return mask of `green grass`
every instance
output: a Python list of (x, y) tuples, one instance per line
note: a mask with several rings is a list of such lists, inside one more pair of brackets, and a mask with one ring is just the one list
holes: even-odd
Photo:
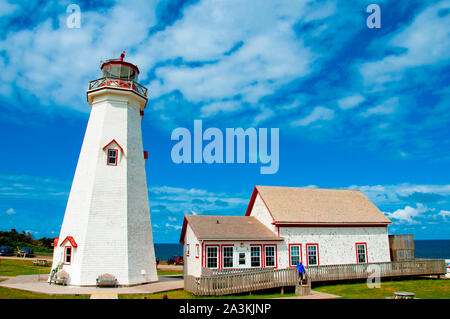
[(335, 285), (330, 285), (318, 287), (313, 287), (313, 290), (332, 294), (340, 296), (344, 299), (385, 299), (386, 297), (393, 296), (394, 292), (402, 291), (415, 293), (415, 297), (423, 299), (450, 299), (450, 280), (446, 279), (420, 279), (416, 280), (386, 281), (380, 283), (382, 287), (369, 289), (366, 283), (339, 284)]
[(242, 294), (222, 296), (196, 296), (181, 289), (179, 290), (175, 290), (164, 292), (152, 294), (139, 294), (129, 295), (127, 294), (119, 295), (119, 299), (144, 299), (142, 298), (151, 299), (163, 299), (163, 296), (166, 294), (168, 299), (264, 299), (271, 298), (290, 297), (295, 296), (294, 292), (287, 292), (283, 295), (280, 294), (280, 289), (272, 289), (269, 293), (268, 291), (264, 291)]
[[(389, 296), (392, 296), (394, 292), (401, 291), (414, 292), (416, 298), (427, 299), (450, 299), (450, 280), (442, 279), (420, 279), (416, 280), (389, 281), (381, 283), (381, 288), (377, 288), (369, 289), (366, 283), (358, 283), (331, 285), (316, 287), (313, 290), (340, 296), (344, 299), (384, 299)], [(195, 296), (183, 290), (176, 290), (153, 294), (127, 295), (119, 295), (119, 299), (140, 299), (144, 298), (151, 299), (162, 299), (165, 294), (168, 299), (258, 299), (288, 297), (295, 296), (294, 292), (287, 292), (282, 296), (276, 288), (271, 293), (265, 292), (255, 292), (252, 294), (246, 294), (223, 296)]]
[(157, 272), (158, 276), (171, 275), (182, 275), (183, 273), (183, 271), (181, 270), (162, 270), (158, 269)]
[(37, 266), (33, 265), (32, 260), (20, 259), (0, 259), (0, 276), (8, 276), (13, 277), (11, 276), (25, 275), (38, 274), (40, 271), (40, 274), (49, 274), (51, 270), (51, 267)]

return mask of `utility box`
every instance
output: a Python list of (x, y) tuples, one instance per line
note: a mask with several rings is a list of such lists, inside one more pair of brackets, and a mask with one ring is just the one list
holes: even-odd
[(414, 260), (414, 248), (415, 250), (413, 235), (389, 235), (390, 252), (392, 261), (397, 261)]

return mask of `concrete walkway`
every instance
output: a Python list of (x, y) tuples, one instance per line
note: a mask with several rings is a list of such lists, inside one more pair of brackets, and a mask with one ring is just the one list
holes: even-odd
[(87, 295), (124, 294), (148, 294), (172, 290), (183, 289), (184, 287), (184, 283), (183, 278), (172, 276), (159, 276), (159, 282), (158, 282), (130, 287), (110, 288), (84, 287), (70, 286), (50, 285), (41, 277), (41, 281), (38, 280), (39, 276), (37, 275), (22, 275), (0, 282), (0, 287), (12, 288), (53, 295), (75, 295), (77, 294), (82, 295), (89, 294)]
[(334, 299), (341, 298), (341, 296), (320, 292), (312, 290), (311, 293), (311, 295), (305, 296), (296, 296), (290, 297), (274, 298), (277, 299)]
[(90, 299), (118, 299), (118, 294), (114, 293), (108, 293), (110, 294), (102, 293), (96, 293), (91, 295)]

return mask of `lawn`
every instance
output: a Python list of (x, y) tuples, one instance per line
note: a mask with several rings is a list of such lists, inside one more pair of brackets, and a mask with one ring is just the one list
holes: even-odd
[(183, 275), (183, 271), (181, 270), (170, 270), (158, 269), (157, 272), (158, 276), (173, 275)]
[(255, 292), (251, 294), (243, 294), (224, 296), (196, 296), (183, 290), (174, 290), (160, 293), (150, 294), (119, 295), (119, 299), (163, 299), (163, 296), (166, 295), (168, 299), (264, 299), (271, 298), (290, 297), (295, 296), (294, 292), (287, 292), (283, 295), (280, 294), (280, 289), (274, 289), (271, 293), (267, 292)]
[[(417, 298), (426, 299), (450, 299), (450, 279), (419, 279), (417, 280), (387, 281), (381, 282), (381, 288), (375, 288), (369, 289), (365, 283), (350, 283), (313, 287), (313, 290), (332, 294), (340, 296), (345, 299), (384, 299), (397, 291), (415, 292)], [(162, 293), (152, 294), (122, 295), (118, 297), (122, 299), (162, 299), (165, 294), (170, 299), (214, 299), (218, 298), (229, 299), (256, 299), (275, 298), (282, 297), (278, 288), (270, 291), (255, 292), (251, 294), (243, 294), (227, 296), (209, 297), (202, 297), (193, 295), (183, 290), (175, 290)], [(31, 260), (13, 259), (0, 259), (0, 276), (6, 276), (11, 277), (21, 275), (40, 274), (49, 274), (51, 267), (34, 266)], [(62, 296), (64, 295), (53, 296), (0, 287), (0, 299), (18, 299), (22, 298), (43, 299), (58, 299), (87, 298), (90, 296)], [(182, 271), (176, 270), (158, 270), (158, 275), (175, 275), (182, 274)], [(295, 296), (292, 291), (286, 290), (284, 297)]]
[(415, 293), (415, 297), (423, 299), (450, 299), (450, 279), (419, 279), (417, 280), (385, 281), (381, 283), (381, 288), (368, 288), (366, 283), (341, 284), (333, 285), (329, 285), (317, 287), (313, 287), (313, 290), (332, 294), (340, 296), (344, 299), (384, 299), (389, 296), (393, 296), (394, 292), (402, 291)]
[(49, 274), (51, 270), (51, 267), (37, 266), (33, 265), (32, 260), (22, 259), (0, 259), (0, 276), (8, 276), (12, 277), (13, 276), (24, 275), (39, 274)]

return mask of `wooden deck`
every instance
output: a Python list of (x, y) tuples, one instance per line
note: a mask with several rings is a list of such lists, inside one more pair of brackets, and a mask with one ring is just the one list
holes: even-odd
[[(185, 276), (185, 290), (196, 295), (226, 295), (279, 287), (294, 286), (298, 285), (298, 274), (296, 268), (289, 268), (285, 269), (244, 269), (220, 270), (202, 269), (202, 277)], [(347, 280), (356, 279), (366, 279), (371, 275), (383, 278), (392, 277), (408, 276), (431, 275), (441, 275), (446, 273), (445, 261), (434, 259), (414, 259), (416, 260), (379, 263), (339, 265), (329, 265), (305, 267), (308, 274), (308, 280), (311, 282), (317, 282)]]
[(355, 264), (345, 265), (330, 265), (311, 267), (305, 267), (313, 282), (333, 281), (357, 279), (366, 279), (369, 275), (378, 276), (382, 278), (406, 276), (431, 275), (438, 275), (445, 274), (445, 261), (436, 259), (417, 259), (413, 260), (379, 263)]
[(297, 270), (293, 268), (287, 269), (267, 269), (247, 271), (225, 273), (199, 277), (189, 276), (184, 276), (185, 284), (185, 290), (196, 295), (221, 295), (234, 294), (244, 292), (288, 286), (296, 286), (298, 279), (298, 275)]

